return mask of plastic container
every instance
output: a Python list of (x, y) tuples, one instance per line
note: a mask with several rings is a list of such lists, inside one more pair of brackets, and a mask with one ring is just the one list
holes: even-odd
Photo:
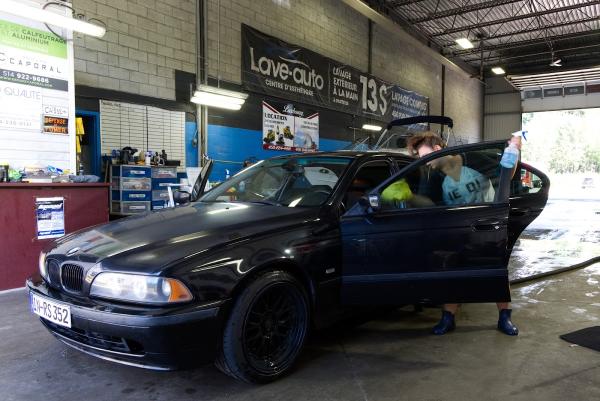
[[(516, 144), (511, 141), (511, 142), (504, 150), (500, 163), (502, 167), (507, 168), (513, 168), (519, 160), (519, 156), (520, 152)], [(527, 131), (517, 131), (512, 134), (513, 137), (521, 137), (526, 139), (525, 135)]]

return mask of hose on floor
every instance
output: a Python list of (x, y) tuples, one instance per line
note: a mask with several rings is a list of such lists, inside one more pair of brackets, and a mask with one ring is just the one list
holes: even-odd
[(594, 264), (600, 262), (600, 256), (597, 256), (585, 261), (577, 264), (556, 269), (550, 271), (532, 275), (516, 279), (510, 281), (510, 285), (516, 285), (529, 282), (564, 273), (584, 268)]

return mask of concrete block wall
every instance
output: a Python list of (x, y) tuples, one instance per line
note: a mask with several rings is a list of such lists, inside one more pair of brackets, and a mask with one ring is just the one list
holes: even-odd
[[(116, 90), (160, 98), (175, 99), (174, 69), (196, 73), (195, 30), (195, 0), (72, 0), (76, 11), (105, 22), (108, 29), (105, 38), (98, 39), (75, 34), (75, 79), (77, 84)], [(368, 19), (338, 0), (208, 0), (208, 71), (210, 76), (234, 83), (241, 84), (241, 24), (245, 23), (273, 36), (304, 47), (364, 71), (368, 69)], [(433, 57), (425, 47), (407, 34), (393, 34), (376, 25), (374, 29), (372, 71), (374, 75), (430, 97), (430, 113), (436, 114), (441, 112), (441, 62)], [(446, 90), (445, 113), (455, 119), (455, 130), (471, 142), (481, 139), (483, 86), (465, 73), (448, 68), (446, 74)]]
[(446, 73), (445, 106), (445, 115), (451, 117), (454, 121), (454, 132), (458, 139), (463, 143), (471, 143), (483, 140), (483, 104), (484, 84), (476, 78), (471, 78), (468, 74), (447, 68)]
[(374, 27), (372, 73), (377, 76), (392, 83), (396, 83), (408, 90), (414, 91), (429, 97), (430, 114), (439, 114), (441, 110), (441, 102), (442, 68), (441, 64), (430, 57), (423, 51), (423, 46), (411, 37), (406, 37), (402, 35), (394, 35), (376, 25)]
[(208, 40), (209, 76), (236, 83), (241, 83), (241, 24), (245, 23), (265, 33), (291, 43), (296, 44), (349, 65), (366, 70), (368, 62), (368, 21), (355, 11), (336, 0), (208, 0)]
[(178, 69), (192, 73), (196, 73), (196, 27), (195, 0), (72, 0), (73, 6), (77, 13), (83, 14), (88, 18), (98, 18), (107, 25), (107, 34), (102, 38), (95, 38), (75, 33), (74, 45), (75, 61), (75, 84), (121, 91), (141, 95), (174, 100), (175, 96), (174, 70)]
[[(241, 84), (241, 23), (246, 24), (285, 41), (299, 45), (364, 71), (368, 69), (368, 19), (338, 0), (209, 0), (209, 22), (208, 27), (209, 49), (208, 56), (210, 76)], [(430, 97), (430, 114), (437, 114), (441, 112), (442, 63), (433, 57), (426, 47), (405, 33), (393, 34), (376, 25), (374, 27), (372, 73), (381, 78)], [(455, 119), (455, 131), (467, 142), (480, 141), (482, 136), (483, 85), (465, 73), (447, 67), (445, 114)]]

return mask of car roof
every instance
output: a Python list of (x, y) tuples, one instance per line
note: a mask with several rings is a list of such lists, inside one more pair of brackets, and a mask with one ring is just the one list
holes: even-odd
[[(323, 157), (348, 157), (356, 159), (368, 158), (376, 156), (384, 156), (393, 157), (397, 159), (403, 159), (407, 164), (414, 161), (417, 159), (398, 151), (383, 149), (377, 150), (342, 150), (326, 152), (315, 152), (294, 154), (278, 156), (273, 158), (292, 158), (312, 156)], [(473, 143), (451, 147), (454, 149), (459, 148), (463, 151), (467, 151), (470, 149), (476, 149), (488, 145), (506, 145), (506, 140), (493, 140), (491, 141), (486, 141)]]
[(407, 162), (413, 162), (415, 159), (405, 154), (396, 151), (376, 150), (363, 151), (351, 150), (340, 150), (338, 151), (330, 151), (328, 152), (324, 151), (304, 153), (285, 155), (273, 157), (274, 158), (288, 158), (309, 157), (313, 156), (322, 157), (343, 157), (357, 159), (368, 158), (376, 156), (385, 156), (399, 158), (404, 160)]

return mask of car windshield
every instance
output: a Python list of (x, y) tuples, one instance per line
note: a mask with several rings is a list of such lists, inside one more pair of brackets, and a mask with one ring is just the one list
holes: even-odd
[(315, 156), (308, 156), (277, 158), (262, 161), (241, 172), (210, 191), (201, 198), (200, 202), (217, 202), (221, 201), (232, 202), (250, 202), (290, 207), (303, 206), (309, 207), (321, 205), (328, 199), (344, 171), (352, 159), (347, 157)]

